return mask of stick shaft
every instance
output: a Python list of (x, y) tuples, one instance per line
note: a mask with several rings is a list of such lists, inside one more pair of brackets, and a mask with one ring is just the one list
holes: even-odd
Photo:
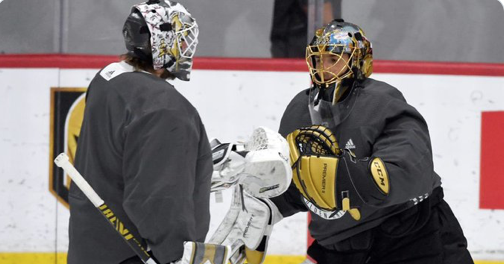
[(120, 220), (105, 203), (83, 177), (70, 162), (68, 156), (64, 153), (60, 153), (54, 161), (57, 166), (62, 168), (70, 177), (72, 180), (108, 221), (116, 231), (133, 250), (144, 263), (149, 264), (157, 264), (141, 244), (129, 231)]

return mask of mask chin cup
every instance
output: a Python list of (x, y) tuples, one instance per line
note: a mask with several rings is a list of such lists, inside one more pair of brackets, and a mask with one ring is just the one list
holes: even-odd
[(360, 89), (352, 87), (349, 95), (343, 100), (339, 102), (335, 103), (328, 100), (324, 100), (322, 92), (322, 89), (314, 88), (311, 89), (309, 95), (309, 100), (308, 105), (311, 121), (313, 125), (322, 125), (332, 129), (334, 128), (346, 120), (351, 113), (355, 104), (357, 98), (358, 98)]

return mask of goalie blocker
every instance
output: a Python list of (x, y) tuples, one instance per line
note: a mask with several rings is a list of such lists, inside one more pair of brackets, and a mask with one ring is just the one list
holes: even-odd
[(289, 147), (285, 139), (279, 134), (265, 127), (256, 128), (248, 142), (242, 143), (226, 143), (222, 144), (217, 140), (212, 140), (212, 155), (214, 166), (214, 172), (212, 176), (212, 191), (218, 191), (226, 189), (235, 184), (240, 184), (245, 191), (254, 197), (263, 198), (268, 198), (275, 197), (286, 191), (289, 186), (292, 179), (292, 173), (289, 160)]

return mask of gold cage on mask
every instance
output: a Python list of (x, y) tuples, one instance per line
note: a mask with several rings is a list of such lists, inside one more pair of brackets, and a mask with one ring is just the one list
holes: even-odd
[[(306, 47), (306, 61), (309, 68), (311, 77), (313, 82), (318, 85), (327, 87), (336, 82), (340, 82), (345, 79), (354, 78), (366, 78), (370, 76), (372, 72), (372, 47), (371, 43), (365, 36), (363, 31), (356, 25), (349, 23), (334, 21), (325, 27), (317, 30), (313, 41)], [(345, 58), (344, 54), (347, 54), (348, 58)]]

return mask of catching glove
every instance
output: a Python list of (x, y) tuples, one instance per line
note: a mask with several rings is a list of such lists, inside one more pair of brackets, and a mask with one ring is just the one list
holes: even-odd
[(293, 172), (293, 179), (297, 188), (303, 196), (303, 200), (309, 209), (328, 219), (332, 216), (325, 216), (324, 214), (334, 214), (339, 211), (348, 212), (356, 221), (361, 219), (359, 208), (363, 203), (382, 201), (388, 194), (389, 190), (388, 176), (383, 161), (378, 158), (367, 158), (359, 160), (350, 150), (344, 150), (340, 149), (335, 137), (329, 129), (323, 126), (311, 126), (296, 130), (287, 136), (290, 149), (290, 156)]

